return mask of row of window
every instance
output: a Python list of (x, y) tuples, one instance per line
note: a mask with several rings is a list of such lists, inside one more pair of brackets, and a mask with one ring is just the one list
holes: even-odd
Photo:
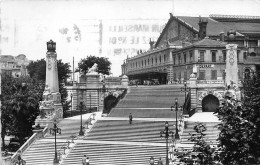
[[(201, 70), (200, 69), (199, 74), (198, 80), (206, 80), (206, 77), (205, 70)], [(209, 79), (213, 80), (217, 80), (217, 70), (210, 70), (211, 78)], [(176, 80), (180, 80), (182, 79), (182, 75), (180, 71), (179, 73), (173, 73), (173, 79)], [(183, 74), (183, 78), (184, 80), (188, 80), (190, 77), (190, 72), (184, 71)], [(224, 80), (224, 71), (221, 73), (223, 73), (222, 76)]]
[(130, 65), (131, 68), (135, 68), (147, 66), (157, 64), (159, 63), (160, 64), (167, 61), (166, 55), (164, 54), (163, 56), (159, 56), (159, 58), (151, 58), (150, 60), (150, 58), (142, 60), (142, 61), (131, 62)]
[[(188, 55), (185, 51), (183, 54), (182, 52), (183, 56), (181, 56), (181, 53), (177, 54), (178, 55), (174, 54), (173, 55), (173, 63), (174, 65), (179, 64), (184, 64), (188, 62), (195, 62), (195, 60), (193, 58), (193, 51), (189, 51)], [(200, 62), (204, 62), (205, 60), (205, 52), (206, 52), (205, 50), (201, 50), (200, 52), (199, 50), (199, 56), (198, 61)], [(212, 50), (211, 53), (211, 62), (217, 62), (217, 52), (216, 50)], [(219, 62), (225, 62), (226, 60), (226, 50), (223, 50), (222, 53), (223, 56), (219, 56)], [(237, 59), (239, 63), (239, 56), (240, 50), (237, 50)], [(244, 58), (246, 58), (246, 56), (244, 53)]]

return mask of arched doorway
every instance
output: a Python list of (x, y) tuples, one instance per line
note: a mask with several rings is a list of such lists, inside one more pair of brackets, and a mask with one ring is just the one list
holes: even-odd
[(216, 110), (216, 108), (218, 108), (220, 103), (219, 102), (218, 98), (215, 96), (211, 94), (207, 95), (207, 96), (203, 98), (202, 103), (202, 112), (215, 112)]

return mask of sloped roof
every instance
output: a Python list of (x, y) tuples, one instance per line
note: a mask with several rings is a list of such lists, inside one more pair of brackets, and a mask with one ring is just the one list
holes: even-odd
[(193, 45), (196, 46), (206, 46), (211, 47), (212, 46), (217, 47), (218, 46), (222, 47), (226, 45), (228, 43), (225, 42), (214, 40), (207, 38), (205, 38), (199, 41), (194, 43)]
[[(220, 32), (224, 32), (226, 34), (231, 29), (232, 29), (240, 33), (251, 33), (260, 32), (260, 23), (254, 22), (249, 22), (249, 21), (245, 19), (243, 23), (242, 20), (240, 20), (231, 22), (226, 19), (228, 21), (224, 22), (223, 19), (221, 22), (216, 20), (214, 20), (214, 18), (205, 17), (201, 17), (202, 19), (206, 19), (208, 20), (207, 29), (207, 35), (211, 36), (215, 36), (219, 35)], [(177, 16), (177, 18), (178, 18), (196, 29), (199, 30), (199, 25), (198, 25), (200, 17), (193, 17), (181, 16)]]
[(260, 32), (260, 23), (250, 23), (246, 22), (248, 23), (240, 22), (222, 22), (222, 23), (231, 28), (241, 33), (254, 32)]
[[(210, 36), (217, 36), (221, 33), (219, 32), (224, 32), (226, 34), (231, 28), (224, 24), (216, 21), (210, 18), (206, 17), (201, 17), (201, 19), (206, 20), (204, 19), (208, 20), (207, 29), (207, 30), (206, 34)], [(177, 16), (177, 18), (183, 21), (193, 27), (199, 31), (199, 21), (200, 17), (193, 17), (181, 16)]]

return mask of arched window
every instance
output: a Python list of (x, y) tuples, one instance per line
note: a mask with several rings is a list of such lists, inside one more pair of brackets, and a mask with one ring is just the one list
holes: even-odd
[(250, 69), (248, 68), (246, 68), (244, 74), (245, 74), (244, 77), (245, 79), (249, 79), (250, 77)]

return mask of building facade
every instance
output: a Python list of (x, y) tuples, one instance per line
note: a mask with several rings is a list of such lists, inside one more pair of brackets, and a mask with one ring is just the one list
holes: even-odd
[(30, 61), (28, 60), (24, 54), (21, 54), (17, 56), (7, 55), (0, 55), (0, 66), (3, 74), (13, 75), (11, 76), (16, 77), (24, 76), (28, 75), (27, 68), (26, 68), (29, 64)]
[(199, 81), (223, 82), (225, 79), (225, 69), (227, 56), (226, 53), (226, 44), (234, 44), (238, 45), (236, 54), (238, 62), (238, 76), (240, 80), (247, 76), (253, 71), (260, 71), (260, 17), (225, 16), (219, 15), (212, 15), (209, 17), (178, 17), (170, 14), (170, 18), (158, 39), (156, 42), (150, 41), (150, 49), (145, 52), (139, 51), (135, 57), (127, 58), (122, 66), (122, 74), (128, 76), (130, 80), (137, 80), (141, 83), (143, 83), (147, 80), (158, 80), (160, 84), (175, 83), (181, 83), (189, 79), (191, 73), (195, 73)]

